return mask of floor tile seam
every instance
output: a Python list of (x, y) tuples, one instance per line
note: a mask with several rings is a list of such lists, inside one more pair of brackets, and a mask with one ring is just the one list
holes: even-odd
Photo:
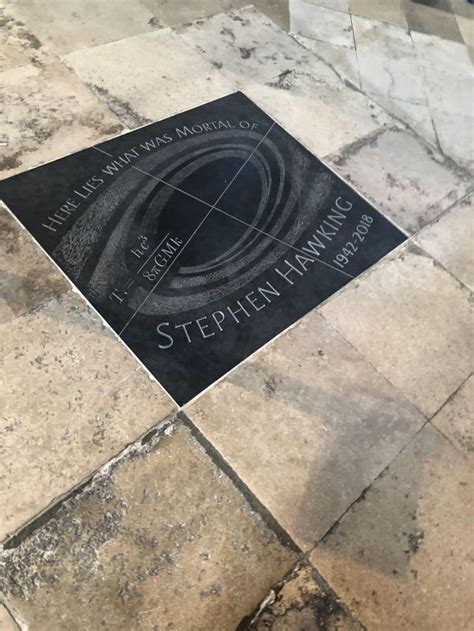
[(9, 599), (0, 592), (0, 605), (2, 605), (10, 616), (14, 623), (15, 627), (15, 631), (28, 631), (27, 625), (20, 613), (12, 604)]
[[(433, 431), (439, 435), (443, 441), (446, 441), (451, 447), (453, 449), (465, 460), (466, 465), (472, 465), (472, 461), (468, 454), (465, 453), (461, 447), (457, 444), (439, 427), (433, 421), (433, 419), (429, 419), (429, 424)], [(469, 469), (472, 471), (472, 468)]]
[(362, 82), (360, 70), (359, 65), (358, 48), (356, 39), (355, 34), (355, 30), (353, 21), (353, 17), (351, 13), (349, 13), (351, 22), (352, 33), (354, 45), (354, 50), (356, 62), (358, 82), (359, 85), (357, 86), (360, 91), (362, 88)]
[(77, 482), (53, 499), (44, 507), (6, 536), (0, 543), (0, 561), (2, 554), (6, 554), (18, 547), (21, 543), (54, 517), (57, 513), (69, 500), (73, 500), (79, 496), (105, 477), (132, 454), (141, 453), (149, 443), (156, 444), (166, 432), (175, 428), (178, 422), (178, 411), (175, 410), (139, 434), (117, 450), (98, 465), (94, 467)]
[(449, 405), (456, 396), (463, 388), (469, 379), (474, 375), (474, 371), (471, 371), (461, 382), (451, 393), (448, 397), (439, 407), (429, 418), (432, 423), (434, 419), (447, 405)]
[[(267, 138), (276, 123), (274, 121), (269, 128), (261, 138), (246, 159), (209, 209), (204, 217), (183, 245), (176, 256), (169, 265), (134, 312), (127, 321), (120, 331), (119, 335), (123, 334), (125, 330), (132, 321), (167, 274), (174, 266), (177, 261), (199, 231), (213, 211), (218, 203), (230, 188), (263, 142)], [(151, 176), (146, 171), (137, 168), (134, 164), (130, 167), (144, 174)], [(96, 147), (93, 148), (106, 154), (107, 152)]]

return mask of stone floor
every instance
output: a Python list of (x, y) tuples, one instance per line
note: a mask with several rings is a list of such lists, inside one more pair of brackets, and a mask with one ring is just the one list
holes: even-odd
[[(235, 629), (349, 629), (430, 631), (473, 628), (473, 408), (472, 291), (474, 287), (471, 110), (468, 47), (473, 45), (470, 6), (462, 1), (412, 3), (347, 1), (291, 2), (259, 0), (253, 8), (237, 0), (166, 1), (16, 0), (2, 6), (0, 173), (5, 178), (121, 133), (240, 89), (343, 177), (410, 237), (405, 243), (237, 367), (184, 408), (179, 408), (117, 339), (5, 208), (0, 208), (0, 499), (0, 628), (46, 631), (116, 629), (230, 630)], [(399, 73), (389, 85), (382, 74), (388, 63)]]

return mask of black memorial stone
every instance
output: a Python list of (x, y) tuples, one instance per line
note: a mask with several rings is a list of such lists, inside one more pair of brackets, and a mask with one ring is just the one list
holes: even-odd
[(188, 401), (245, 358), (406, 239), (405, 235), (240, 92), (223, 98), (0, 182), (0, 197), (109, 324), (180, 405)]

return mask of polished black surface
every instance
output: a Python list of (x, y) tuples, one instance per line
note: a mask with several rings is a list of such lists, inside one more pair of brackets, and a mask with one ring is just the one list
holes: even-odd
[(240, 92), (0, 182), (0, 197), (179, 404), (185, 403), (249, 355), (403, 241), (405, 236)]

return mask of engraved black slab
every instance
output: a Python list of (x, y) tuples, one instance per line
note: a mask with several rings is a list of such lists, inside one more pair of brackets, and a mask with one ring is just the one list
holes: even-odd
[(0, 182), (0, 197), (178, 403), (187, 402), (261, 346), (406, 239), (404, 235), (245, 96), (239, 92)]

